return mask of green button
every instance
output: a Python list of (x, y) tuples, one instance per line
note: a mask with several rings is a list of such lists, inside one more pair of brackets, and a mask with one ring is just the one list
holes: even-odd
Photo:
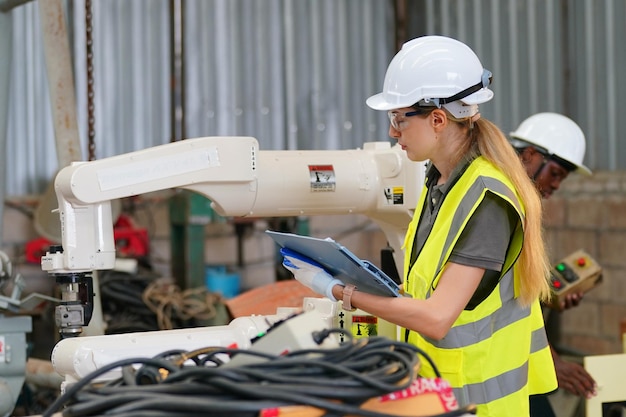
[(559, 263), (556, 267), (556, 269), (560, 272), (564, 271), (566, 268), (564, 264), (563, 263)]

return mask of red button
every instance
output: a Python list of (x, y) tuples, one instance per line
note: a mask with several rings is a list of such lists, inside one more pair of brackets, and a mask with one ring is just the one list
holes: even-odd
[(586, 259), (582, 257), (577, 259), (577, 265), (581, 267), (585, 266), (586, 264)]

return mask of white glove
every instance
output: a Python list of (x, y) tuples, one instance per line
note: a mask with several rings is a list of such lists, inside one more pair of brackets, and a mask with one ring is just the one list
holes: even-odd
[(281, 248), (280, 251), (284, 257), (283, 266), (287, 269), (292, 272), (296, 280), (308, 287), (317, 293), (327, 297), (332, 301), (337, 301), (332, 292), (333, 285), (343, 285), (343, 282), (335, 278), (325, 271), (322, 266), (312, 259), (298, 253), (287, 248)]

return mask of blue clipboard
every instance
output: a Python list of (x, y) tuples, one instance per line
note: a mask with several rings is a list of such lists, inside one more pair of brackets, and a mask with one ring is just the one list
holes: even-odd
[(359, 258), (344, 246), (329, 238), (324, 239), (288, 233), (266, 230), (266, 232), (280, 247), (289, 249), (314, 260), (323, 266), (326, 271), (343, 282), (355, 285), (359, 291), (381, 296), (396, 297), (402, 296), (400, 286), (381, 270), (370, 262)]

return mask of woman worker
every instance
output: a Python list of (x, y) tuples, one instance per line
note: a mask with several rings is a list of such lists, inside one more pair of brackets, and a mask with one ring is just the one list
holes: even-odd
[[(386, 73), (382, 92), (369, 98), (366, 104), (376, 110), (387, 111), (391, 125), (389, 131), (412, 161), (428, 161), (425, 184), (405, 239), (404, 291), (412, 297), (386, 298), (365, 293), (332, 277), (322, 269), (298, 258), (286, 256), (283, 263), (299, 281), (333, 300), (342, 299), (344, 309), (358, 308), (404, 328), (405, 339), (425, 351), (433, 360), (443, 377), (449, 381), (460, 405), (475, 404), (480, 417), (529, 416), (529, 395), (556, 390), (557, 384), (539, 302), (549, 297), (549, 266), (542, 239), (540, 198), (517, 156), (504, 135), (493, 123), (481, 118), (478, 105), (492, 99), (491, 74), (467, 45), (448, 37), (424, 36), (407, 42), (391, 61)], [(433, 368), (422, 362), (420, 376), (434, 377)]]

